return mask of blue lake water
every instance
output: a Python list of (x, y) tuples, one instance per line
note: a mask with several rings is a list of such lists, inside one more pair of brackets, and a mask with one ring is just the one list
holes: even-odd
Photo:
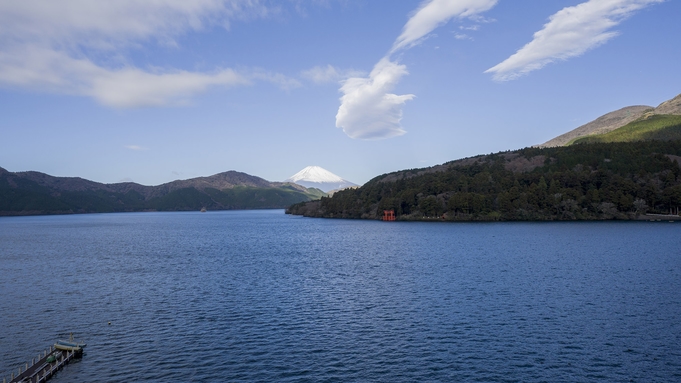
[(74, 337), (87, 341), (86, 355), (59, 372), (51, 382), (81, 382), (366, 381), (392, 382), (407, 381), (553, 382), (604, 381), (664, 382), (681, 381), (681, 223), (617, 222), (571, 223), (414, 223), (311, 219), (284, 215), (282, 210), (193, 213), (140, 213), (0, 218), (0, 378), (7, 376), (59, 338)]

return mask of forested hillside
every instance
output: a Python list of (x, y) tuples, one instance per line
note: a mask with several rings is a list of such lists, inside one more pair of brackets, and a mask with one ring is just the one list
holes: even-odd
[(360, 188), (338, 191), (333, 197), (291, 206), (286, 212), (305, 216), (379, 219), (385, 210), (394, 210), (398, 220), (426, 220), (430, 219), (462, 221), (517, 220), (574, 220), (633, 219), (645, 213), (666, 213), (681, 206), (681, 183), (679, 162), (681, 158), (681, 141), (648, 141), (642, 142), (577, 144), (572, 146), (548, 148), (530, 148), (464, 159), (429, 168), (400, 171), (376, 177)]
[(316, 199), (326, 194), (319, 190), (288, 183), (269, 182), (261, 178), (234, 171), (221, 173), (208, 177), (202, 177), (186, 180), (180, 180), (156, 186), (146, 186), (130, 182), (110, 184), (105, 184), (74, 177), (54, 177), (40, 172), (10, 172), (0, 167), (0, 215), (70, 214), (75, 213), (129, 212), (140, 211), (197, 211), (203, 208), (210, 210), (284, 208), (294, 203)]

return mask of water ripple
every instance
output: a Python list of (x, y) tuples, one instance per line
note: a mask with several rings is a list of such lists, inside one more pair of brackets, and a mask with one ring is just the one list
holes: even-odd
[(194, 381), (198, 382), (475, 381), (492, 382), (681, 381), (681, 266), (679, 226), (644, 223), (568, 223), (446, 224), (318, 220), (286, 216), (280, 211), (246, 212), (109, 214), (53, 217), (0, 218), (0, 316), (4, 331), (0, 333), (0, 372), (7, 375), (55, 341), (72, 333), (88, 342), (86, 356), (58, 373), (53, 382)]

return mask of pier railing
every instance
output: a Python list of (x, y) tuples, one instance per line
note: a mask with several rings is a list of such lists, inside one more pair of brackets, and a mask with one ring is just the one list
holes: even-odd
[[(1, 381), (4, 383), (17, 383), (21, 382), (28, 383), (43, 383), (50, 379), (57, 371), (61, 369), (75, 357), (77, 356), (78, 352), (74, 350), (68, 351), (60, 351), (51, 346), (50, 348), (42, 353), (42, 356), (39, 354), (37, 359), (32, 359), (31, 364), (26, 363), (24, 368), (19, 367), (16, 376), (13, 371), (8, 382), (6, 377)], [(48, 360), (52, 355), (56, 360), (48, 362)]]

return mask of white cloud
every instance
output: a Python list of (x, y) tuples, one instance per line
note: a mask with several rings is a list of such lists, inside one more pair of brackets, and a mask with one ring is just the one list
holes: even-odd
[(315, 83), (320, 84), (339, 81), (342, 77), (341, 72), (331, 65), (328, 65), (325, 67), (316, 66), (310, 69), (301, 72), (301, 76)]
[(406, 66), (392, 62), (386, 57), (379, 61), (367, 78), (361, 77), (352, 77), (344, 81), (340, 91), (344, 94), (341, 98), (341, 105), (336, 116), (336, 126), (344, 131), (350, 138), (367, 139), (377, 139), (394, 137), (406, 133), (399, 124), (402, 117), (402, 105), (407, 101), (412, 99), (415, 95), (397, 95), (389, 93), (394, 87), (401, 77), (407, 74)]
[(175, 71), (168, 73), (150, 73), (134, 68), (110, 71), (99, 74), (92, 79), (91, 95), (103, 104), (122, 108), (146, 106), (160, 106), (187, 102), (192, 95), (203, 91), (210, 86), (222, 85), (227, 86), (247, 83), (247, 80), (230, 69), (225, 69), (211, 74), (182, 71)]
[(307, 70), (302, 71), (300, 74), (301, 77), (316, 84), (322, 84), (342, 81), (350, 77), (365, 76), (366, 72), (361, 72), (354, 70), (344, 70), (336, 68), (330, 64), (326, 66), (316, 66)]
[(68, 46), (83, 45), (98, 47), (126, 45), (132, 41), (151, 39), (168, 40), (189, 30), (200, 30), (211, 25), (218, 25), (228, 28), (230, 20), (265, 16), (269, 10), (257, 0), (158, 0), (148, 1), (128, 0), (106, 1), (76, 0), (23, 0), (0, 2), (0, 37), (4, 39), (13, 39), (20, 42), (38, 41)]
[(423, 2), (420, 7), (405, 25), (401, 34), (396, 40), (391, 51), (392, 52), (405, 48), (409, 48), (417, 44), (427, 35), (439, 26), (456, 17), (461, 18), (473, 17), (492, 8), (496, 5), (497, 0), (460, 0), (456, 1), (448, 0), (434, 0)]
[[(400, 36), (396, 39), (390, 52), (377, 63), (368, 77), (351, 77), (344, 80), (340, 89), (343, 94), (336, 118), (336, 127), (341, 128), (349, 137), (359, 139), (384, 139), (402, 135), (407, 132), (399, 125), (402, 118), (402, 108), (405, 102), (415, 98), (413, 94), (399, 95), (390, 93), (402, 77), (408, 73), (405, 65), (401, 65), (395, 61), (391, 61), (390, 56), (397, 51), (410, 48), (418, 44), (437, 27), (456, 17), (463, 18), (473, 18), (479, 21), (478, 14), (488, 10), (496, 4), (498, 0), (430, 0), (422, 3), (406, 23)], [(321, 68), (310, 75), (318, 74), (320, 79), (332, 73), (327, 69)]]
[(64, 53), (47, 48), (28, 47), (0, 53), (0, 83), (6, 85), (59, 93), (89, 96), (104, 105), (120, 108), (172, 105), (185, 103), (192, 96), (212, 86), (231, 86), (249, 84), (249, 77), (235, 72), (230, 69), (223, 69), (210, 73), (200, 73), (177, 70), (154, 72), (128, 66), (117, 69), (110, 69), (99, 66), (85, 58), (73, 58)]
[(147, 149), (143, 147), (138, 145), (127, 145), (124, 147), (130, 150), (140, 151), (141, 150), (145, 150)]
[(298, 81), (282, 75), (253, 70), (248, 73), (240, 73), (228, 68), (220, 68), (207, 72), (199, 72), (174, 69), (141, 69), (127, 63), (124, 54), (126, 49), (151, 42), (175, 46), (175, 37), (191, 31), (196, 31), (212, 26), (228, 28), (231, 20), (266, 16), (269, 10), (257, 0), (165, 0), (145, 1), (123, 0), (101, 2), (84, 0), (35, 1), (0, 2), (0, 86), (19, 87), (42, 91), (88, 96), (107, 106), (120, 107), (160, 106), (186, 103), (193, 96), (213, 86), (227, 87), (248, 84), (255, 80), (272, 82), (284, 88), (299, 86)]
[(300, 87), (301, 85), (300, 81), (282, 74), (276, 73), (272, 73), (261, 69), (253, 70), (244, 74), (244, 80), (258, 80), (268, 82), (278, 86), (284, 90), (289, 90)]
[(535, 70), (539, 69), (552, 62), (582, 55), (587, 51), (603, 44), (618, 34), (610, 30), (635, 12), (654, 3), (659, 3), (666, 0), (591, 0), (578, 5), (564, 8), (550, 17), (549, 22), (545, 24), (543, 29), (535, 33), (533, 40), (504, 61), (484, 72), (494, 74), (494, 80), (502, 81), (511, 80)]

